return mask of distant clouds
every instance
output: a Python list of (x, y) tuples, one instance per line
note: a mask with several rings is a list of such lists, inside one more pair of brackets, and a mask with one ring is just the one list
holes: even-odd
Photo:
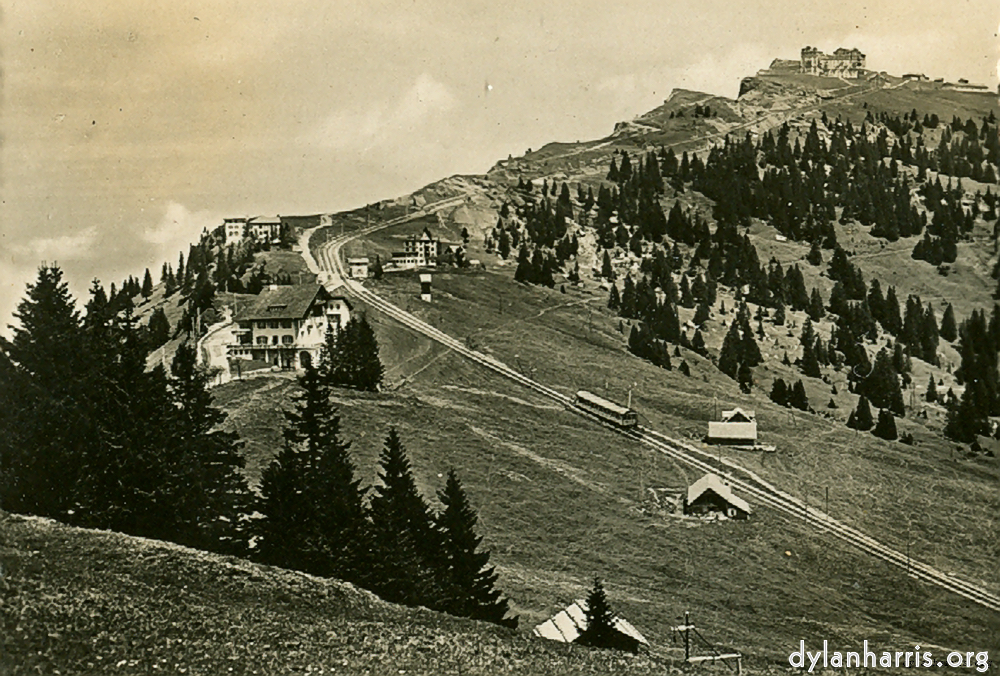
[(69, 262), (90, 259), (95, 255), (94, 246), (98, 236), (97, 226), (90, 226), (84, 230), (76, 233), (45, 237), (39, 237), (31, 238), (24, 242), (12, 244), (11, 249), (16, 255), (38, 261), (55, 262)]
[(431, 118), (452, 110), (458, 105), (458, 100), (450, 88), (427, 73), (421, 73), (412, 84), (393, 100), (375, 103), (363, 110), (339, 109), (329, 114), (313, 135), (321, 146), (332, 149), (354, 150), (365, 149), (388, 142), (399, 143), (404, 142), (413, 143), (421, 140), (402, 136), (420, 131), (420, 127)]

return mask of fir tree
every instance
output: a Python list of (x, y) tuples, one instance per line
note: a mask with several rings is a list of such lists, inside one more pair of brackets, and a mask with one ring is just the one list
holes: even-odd
[(847, 427), (861, 431), (866, 431), (871, 429), (874, 423), (870, 407), (867, 399), (862, 395), (859, 399), (857, 406), (851, 413), (847, 423)]
[(435, 609), (441, 608), (447, 595), (440, 583), (434, 564), (441, 556), (440, 538), (434, 528), (427, 504), (417, 490), (406, 453), (396, 430), (391, 428), (380, 456), (379, 480), (369, 505), (373, 539), (373, 558), (369, 572), (368, 586), (386, 600), (407, 605), (423, 605)]
[(384, 269), (380, 257), (377, 253), (375, 259), (371, 272), (372, 278), (375, 280), (379, 280), (383, 278), (384, 274)]
[(949, 302), (943, 315), (939, 334), (940, 337), (949, 342), (954, 342), (958, 336), (954, 311), (952, 306)]
[(153, 284), (150, 272), (148, 268), (146, 268), (144, 278), (142, 284), (141, 290), (141, 294), (144, 299), (148, 299), (152, 294), (153, 288)]
[(809, 405), (807, 395), (803, 384), (801, 380), (798, 380), (794, 386), (790, 390), (788, 398), (788, 405), (794, 408), (804, 411), (809, 411)]
[(774, 381), (769, 397), (774, 403), (782, 406), (786, 406), (788, 402), (788, 389), (786, 384), (780, 377)]
[(803, 350), (802, 362), (801, 365), (803, 374), (809, 377), (819, 378), (821, 375), (820, 367), (817, 358), (815, 340), (806, 344)]
[(925, 397), (927, 402), (931, 403), (935, 403), (938, 398), (934, 376), (933, 374), (930, 374), (927, 388)]
[(516, 617), (508, 618), (509, 607), (507, 601), (495, 587), (497, 576), (494, 568), (489, 565), (490, 551), (479, 551), (482, 538), (476, 534), (477, 516), (468, 499), (453, 468), (448, 474), (445, 488), (437, 494), (444, 508), (435, 521), (441, 534), (446, 592), (444, 609), (451, 614), (516, 627), (518, 622)]
[(265, 517), (258, 522), (257, 531), (261, 541), (260, 557), (266, 562), (322, 575), (357, 581), (364, 577), (367, 533), (360, 483), (354, 478), (354, 467), (349, 455), (349, 443), (340, 439), (340, 417), (330, 399), (329, 391), (317, 368), (309, 364), (299, 380), (301, 391), (294, 396), (295, 409), (285, 412), (284, 448), (264, 471), (261, 486), (262, 499), (260, 510)]
[(586, 628), (574, 642), (590, 647), (599, 648), (629, 650), (633, 652), (637, 649), (635, 640), (625, 636), (618, 632), (614, 625), (614, 615), (609, 603), (600, 578), (595, 578), (593, 587), (589, 593), (586, 602), (587, 607), (585, 611), (586, 621)]
[(601, 276), (607, 280), (614, 281), (615, 277), (614, 269), (613, 269), (609, 253), (606, 249), (603, 256), (602, 265)]
[(895, 419), (891, 412), (884, 410), (880, 410), (877, 423), (872, 431), (873, 436), (892, 441), (898, 438)]
[(172, 468), (171, 481), (165, 483), (168, 509), (175, 515), (172, 523), (167, 524), (161, 537), (192, 547), (232, 554), (245, 554), (249, 540), (248, 521), (253, 499), (242, 473), (245, 463), (242, 453), (242, 443), (235, 433), (220, 430), (227, 415), (214, 405), (208, 387), (211, 376), (207, 370), (197, 365), (193, 347), (186, 342), (177, 348), (171, 367), (172, 377), (169, 385), (173, 404), (171, 411), (173, 422), (170, 426), (174, 442), (182, 448), (179, 462)]
[(607, 307), (613, 311), (617, 312), (621, 306), (621, 302), (617, 287), (614, 283), (613, 285), (612, 283)]

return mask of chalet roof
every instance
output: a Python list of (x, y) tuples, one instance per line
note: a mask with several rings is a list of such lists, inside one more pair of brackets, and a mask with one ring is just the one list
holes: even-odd
[[(534, 634), (548, 639), (569, 643), (574, 642), (587, 628), (586, 612), (588, 607), (586, 600), (579, 599), (549, 619), (533, 628)], [(644, 645), (648, 645), (648, 641), (629, 622), (615, 615), (612, 620), (616, 630)]]
[(321, 284), (302, 284), (302, 285), (280, 286), (263, 290), (257, 297), (256, 302), (249, 307), (237, 317), (237, 321), (284, 319), (299, 319), (305, 317), (316, 298), (327, 299), (331, 296)]
[(751, 422), (755, 420), (755, 411), (748, 409), (744, 409), (737, 407), (731, 410), (724, 410), (722, 413), (722, 422)]
[(369, 262), (369, 258), (365, 257), (352, 257), (347, 259), (348, 264), (366, 264)]
[(691, 504), (707, 491), (711, 491), (731, 505), (740, 509), (748, 514), (752, 514), (752, 509), (748, 503), (740, 498), (734, 495), (730, 486), (717, 475), (712, 473), (708, 473), (689, 487), (687, 495), (687, 504)]

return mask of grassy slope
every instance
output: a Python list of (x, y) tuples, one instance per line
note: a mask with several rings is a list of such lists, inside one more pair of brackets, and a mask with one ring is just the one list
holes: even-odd
[(638, 674), (664, 673), (669, 666), (658, 660), (584, 649), (531, 638), (515, 632), (418, 609), (407, 609), (382, 602), (370, 594), (338, 582), (118, 534), (70, 528), (45, 520), (0, 514), (0, 673), (6, 674), (282, 674), (291, 672), (373, 674), (619, 673)]
[[(428, 496), (441, 487), (445, 470), (456, 466), (480, 512), (481, 527), (501, 573), (500, 583), (529, 627), (583, 593), (594, 573), (606, 577), (614, 606), (652, 640), (655, 654), (676, 657), (680, 648), (670, 643), (669, 627), (684, 610), (691, 610), (710, 638), (749, 653), (750, 667), (780, 666), (798, 637), (825, 637), (844, 645), (867, 638), (898, 647), (914, 640), (930, 645), (990, 644), (1000, 629), (996, 616), (907, 580), (904, 575), (761, 508), (750, 523), (711, 524), (679, 519), (665, 505), (698, 476), (667, 459), (581, 420), (372, 313), (395, 390), (381, 395), (338, 394), (345, 434), (350, 438), (361, 478), (372, 481), (383, 436), (391, 423), (399, 428), (411, 456), (420, 488)], [(588, 337), (581, 297), (522, 287), (491, 273), (434, 276), (439, 299), (429, 308), (412, 299), (416, 283), (402, 274), (382, 283), (380, 290), (390, 296), (399, 287), (398, 301), (459, 336), (472, 335), (473, 342), (568, 392), (578, 385), (601, 392), (606, 377), (613, 397), (631, 377), (640, 383), (636, 403), (662, 429), (702, 430), (706, 404), (714, 393), (734, 393), (719, 403), (736, 403), (735, 388), (715, 380), (714, 367), (696, 363), (694, 379), (678, 378), (623, 355), (613, 322), (596, 310)], [(766, 467), (779, 479), (817, 458), (785, 445)], [(281, 402), (281, 385), (269, 391), (258, 381), (258, 410), (273, 411)], [(772, 440), (771, 421), (779, 417), (777, 410), (754, 398)], [(833, 493), (831, 510), (841, 517), (852, 499), (847, 493)], [(889, 464), (877, 443), (872, 468)], [(877, 513), (889, 520), (896, 509), (880, 502)], [(478, 323), (463, 333), (452, 322), (464, 320)], [(837, 466), (862, 466), (852, 455)], [(502, 317), (496, 314), (497, 297), (505, 308)], [(266, 450), (253, 463), (260, 464), (271, 456)]]

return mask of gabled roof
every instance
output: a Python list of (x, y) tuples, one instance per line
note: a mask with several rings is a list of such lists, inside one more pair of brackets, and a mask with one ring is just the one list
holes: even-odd
[(274, 289), (268, 288), (264, 290), (258, 295), (255, 303), (249, 307), (237, 317), (237, 321), (283, 319), (299, 319), (305, 317), (310, 308), (317, 298), (324, 300), (331, 296), (321, 284), (303, 284), (302, 285), (278, 286)]
[(689, 487), (687, 495), (687, 504), (691, 504), (707, 491), (713, 492), (731, 505), (740, 509), (748, 514), (753, 513), (749, 503), (734, 495), (730, 486), (726, 483), (717, 475), (712, 473), (708, 473)]
[[(569, 643), (574, 642), (587, 628), (586, 612), (588, 607), (585, 599), (579, 599), (549, 619), (533, 628), (534, 634), (548, 639)], [(647, 640), (629, 622), (614, 615), (612, 620), (616, 630), (644, 645), (648, 645)]]
[(731, 410), (724, 410), (722, 413), (722, 422), (751, 422), (755, 421), (755, 412), (749, 409), (745, 410), (741, 408), (737, 407)]

